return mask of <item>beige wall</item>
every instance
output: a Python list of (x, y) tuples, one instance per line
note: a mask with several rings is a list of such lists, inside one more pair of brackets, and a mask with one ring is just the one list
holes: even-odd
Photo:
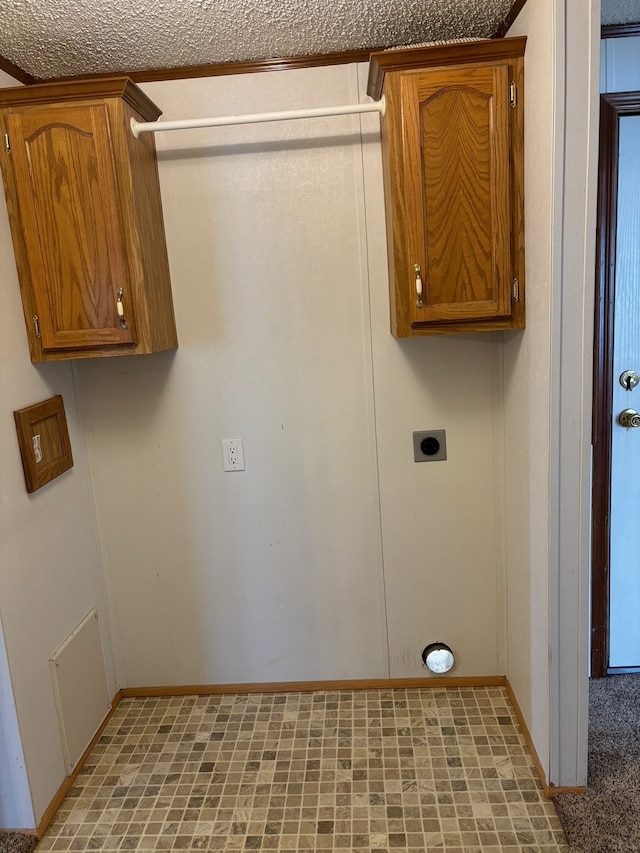
[[(4, 826), (24, 826), (25, 817), (38, 821), (64, 779), (65, 773), (48, 663), (49, 657), (94, 605), (105, 614), (102, 575), (98, 557), (92, 499), (86, 468), (83, 439), (79, 429), (72, 372), (68, 364), (32, 366), (29, 359), (4, 197), (0, 203), (0, 284), (4, 308), (0, 314), (0, 383), (4, 404), (0, 425), (0, 478), (2, 502), (0, 517), (0, 609), (8, 667), (0, 666), (0, 680), (5, 691), (11, 682), (23, 748), (17, 742), (18, 727), (2, 715), (2, 735), (12, 754), (12, 766), (0, 766), (0, 787)], [(74, 468), (32, 495), (26, 494), (12, 411), (55, 395), (63, 394), (74, 458)], [(12, 79), (0, 72), (0, 86), (14, 85)], [(26, 768), (19, 761), (23, 751)], [(111, 654), (105, 642), (108, 661)], [(0, 656), (5, 654), (0, 641)]]
[(586, 785), (588, 674), (588, 606), (590, 521), (590, 448), (597, 152), (598, 140), (598, 73), (599, 1), (547, 0), (525, 6), (511, 32), (527, 34), (525, 102), (525, 171), (527, 274), (527, 332), (504, 347), (504, 385), (507, 569), (508, 675), (519, 700), (549, 782), (561, 786)]
[(551, 376), (551, 305), (554, 275), (552, 260), (554, 86), (555, 82), (554, 12), (552, 0), (526, 4), (509, 35), (527, 35), (525, 74), (525, 234), (526, 256), (527, 328), (524, 334), (506, 334), (503, 348), (506, 494), (507, 636), (507, 674), (521, 706), (543, 764), (547, 765), (549, 749), (549, 682), (548, 659), (549, 637), (548, 607), (549, 589), (550, 402)]
[[(544, 763), (549, 753), (549, 521), (550, 373), (553, 72), (553, 3), (526, 5), (516, 29), (527, 34), (527, 152), (528, 329), (523, 333), (395, 341), (388, 332), (388, 301), (379, 136), (376, 117), (347, 118), (157, 135), (161, 181), (180, 344), (177, 353), (33, 368), (28, 360), (6, 219), (0, 220), (0, 279), (7, 294), (2, 341), (2, 384), (7, 401), (3, 466), (3, 565), (14, 566), (0, 577), (1, 611), (21, 733), (38, 817), (64, 777), (46, 659), (92, 605), (104, 606), (82, 443), (86, 443), (113, 638), (116, 686), (421, 675), (420, 649), (431, 640), (447, 641), (457, 653), (456, 675), (509, 674)], [(144, 85), (169, 118), (354, 102), (365, 90), (366, 67), (346, 66)], [(54, 393), (64, 393), (76, 463), (74, 470), (30, 498), (24, 493), (10, 411)], [(445, 427), (449, 459), (446, 463), (414, 464), (411, 431)], [(223, 474), (220, 438), (243, 437), (248, 470)], [(40, 627), (35, 635), (25, 613)]]
[[(113, 585), (114, 622), (120, 629), (120, 683), (129, 685), (238, 682), (423, 675), (420, 651), (429, 640), (448, 641), (458, 654), (457, 675), (500, 674), (501, 598), (500, 466), (495, 459), (495, 436), (500, 424), (500, 400), (494, 401), (498, 342), (490, 335), (397, 342), (388, 333), (387, 278), (378, 120), (370, 115), (361, 126), (354, 117), (156, 135), (180, 348), (175, 354), (79, 363), (82, 422), (87, 436), (105, 566)], [(171, 118), (354, 102), (365, 89), (366, 68), (339, 67), (148, 84), (143, 88)], [(449, 461), (415, 465), (411, 454), (413, 429), (447, 428)], [(221, 438), (244, 438), (247, 471), (222, 473)]]
[(35, 822), (28, 782), (17, 711), (15, 702), (3, 632), (0, 624), (0, 827), (4, 829), (33, 827)]

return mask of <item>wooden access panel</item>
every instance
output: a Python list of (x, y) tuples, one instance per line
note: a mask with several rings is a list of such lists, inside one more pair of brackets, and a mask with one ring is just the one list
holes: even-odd
[(40, 403), (15, 411), (14, 414), (27, 492), (32, 493), (74, 466), (62, 395), (58, 395)]

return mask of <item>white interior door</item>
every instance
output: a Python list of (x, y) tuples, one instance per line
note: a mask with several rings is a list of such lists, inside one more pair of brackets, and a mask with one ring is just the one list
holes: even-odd
[(627, 391), (619, 380), (624, 371), (632, 370), (640, 375), (640, 115), (629, 115), (620, 117), (614, 330), (612, 457), (609, 649), (609, 668), (640, 668), (640, 428), (622, 426), (618, 420), (621, 413), (628, 409), (640, 410), (640, 385)]

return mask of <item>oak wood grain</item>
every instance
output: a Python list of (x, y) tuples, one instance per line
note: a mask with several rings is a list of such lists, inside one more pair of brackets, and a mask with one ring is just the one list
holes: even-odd
[(388, 249), (388, 264), (391, 319), (391, 330), (395, 337), (405, 337), (411, 334), (405, 276), (401, 273), (409, 267), (407, 245), (404, 235), (410, 226), (406, 219), (406, 206), (397, 202), (403, 197), (406, 182), (405, 172), (404, 143), (402, 122), (398, 119), (401, 115), (401, 75), (389, 75), (385, 89), (387, 118), (382, 125), (383, 176), (385, 188), (385, 211)]
[[(412, 322), (450, 322), (509, 316), (511, 307), (509, 280), (511, 267), (510, 234), (508, 75), (505, 66), (463, 68), (439, 70), (404, 77), (403, 117), (407, 141), (405, 152), (411, 163), (412, 181), (417, 190), (412, 198), (415, 208), (408, 213), (414, 226), (407, 235), (417, 262), (421, 263), (424, 280), (423, 307), (419, 309), (416, 298), (410, 301)], [(415, 175), (422, 175), (418, 184)]]
[(338, 691), (401, 689), (418, 689), (472, 687), (496, 687), (505, 686), (507, 679), (504, 675), (490, 676), (435, 676), (430, 675), (420, 678), (393, 678), (303, 681), (190, 685), (160, 686), (123, 688), (121, 692), (123, 698), (161, 697), (166, 696), (245, 694), (284, 692)]
[(62, 103), (92, 99), (121, 98), (139, 112), (144, 121), (154, 121), (163, 113), (146, 94), (127, 77), (119, 76), (73, 78), (63, 81), (54, 81), (13, 88), (0, 88), (0, 108), (11, 106)]
[(487, 64), (501, 63), (523, 56), (527, 37), (514, 37), (482, 40), (474, 42), (468, 42), (395, 50), (376, 51), (371, 53), (367, 92), (369, 96), (376, 100), (381, 97), (387, 73), (402, 71), (417, 71), (428, 67), (432, 68), (483, 62)]
[(526, 4), (527, 0), (514, 0), (513, 4), (492, 37), (494, 39), (499, 39), (504, 38)]
[(525, 254), (525, 209), (524, 186), (524, 121), (525, 109), (524, 58), (520, 57), (513, 60), (509, 66), (511, 77), (509, 81), (515, 83), (516, 99), (516, 107), (510, 111), (511, 128), (510, 149), (510, 170), (512, 202), (511, 206), (512, 220), (511, 227), (513, 276), (518, 281), (519, 299), (513, 303), (510, 329), (525, 329), (526, 291)]
[(135, 328), (132, 305), (125, 302), (129, 320), (127, 329), (121, 328), (116, 311), (116, 293), (119, 287), (126, 293), (129, 276), (124, 255), (124, 237), (121, 219), (118, 212), (114, 166), (108, 140), (108, 121), (104, 104), (98, 103), (13, 108), (6, 117), (12, 148), (13, 165), (21, 192), (19, 204), (36, 310), (40, 323), (43, 350), (135, 343)]
[[(151, 136), (135, 141), (130, 131), (129, 118), (153, 120), (161, 111), (127, 79), (67, 84), (48, 84), (0, 91), (0, 122), (10, 135), (11, 151), (0, 155), (28, 338), (32, 361), (147, 353), (177, 347), (154, 142)], [(115, 304), (121, 289), (125, 323), (120, 322)], [(38, 317), (39, 333), (34, 326), (34, 316)]]
[[(0, 146), (0, 162), (15, 260), (30, 357), (32, 362), (37, 362), (43, 360), (41, 338), (35, 334), (34, 321), (36, 314), (33, 289), (31, 283), (24, 231), (22, 227), (18, 205), (18, 194), (11, 156), (4, 146)], [(7, 130), (6, 114), (0, 113), (0, 129), (3, 133)]]
[[(63, 401), (61, 394), (40, 403), (15, 411), (14, 416), (24, 473), (27, 492), (32, 493), (64, 472), (74, 466)], [(36, 435), (38, 438), (39, 457), (35, 451), (33, 440)]]
[[(396, 57), (385, 73), (384, 88), (387, 109), (382, 128), (383, 168), (389, 261), (391, 331), (398, 337), (524, 328), (524, 264), (522, 56), (513, 58), (512, 51), (524, 49), (524, 39), (514, 39), (500, 61), (486, 61), (486, 42), (480, 43), (476, 62), (453, 63), (461, 45), (447, 46), (447, 64), (414, 70), (415, 55), (406, 60)], [(418, 307), (415, 266), (419, 265), (423, 289), (422, 306)], [(517, 96), (515, 109), (510, 104), (510, 82), (516, 83)], [(466, 61), (473, 55), (472, 45), (464, 44), (462, 54)], [(512, 298), (513, 279), (518, 280), (518, 301)], [(443, 47), (436, 54), (441, 60)]]
[(153, 134), (143, 134), (137, 141), (129, 131), (131, 117), (140, 120), (134, 109), (128, 103), (112, 100), (109, 105), (114, 114), (112, 140), (116, 159), (123, 164), (119, 174), (124, 219), (135, 223), (129, 248), (131, 268), (135, 266), (144, 283), (144, 298), (137, 303), (144, 305), (144, 329), (140, 329), (145, 348), (150, 352), (176, 348), (178, 343), (173, 304), (156, 154), (155, 138)]
[[(345, 51), (322, 54), (312, 54), (293, 57), (279, 57), (233, 62), (223, 62), (140, 70), (121, 70), (114, 75), (118, 77), (125, 75), (136, 83), (186, 79), (291, 70), (363, 62), (368, 62), (372, 49), (360, 49), (362, 50)], [(67, 77), (56, 78), (56, 82), (70, 82), (81, 78)], [(102, 74), (84, 76), (82, 80), (106, 76)], [(374, 50), (385, 49), (382, 44)]]
[(15, 64), (5, 57), (0, 54), (0, 69), (10, 75), (17, 81), (26, 84), (32, 84), (36, 82), (36, 78)]

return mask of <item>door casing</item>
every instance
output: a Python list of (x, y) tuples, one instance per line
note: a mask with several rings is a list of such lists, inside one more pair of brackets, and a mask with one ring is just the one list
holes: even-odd
[(640, 92), (601, 94), (597, 224), (593, 410), (592, 439), (593, 451), (591, 607), (591, 678), (599, 678), (607, 675), (609, 659), (609, 612), (611, 481), (612, 398), (614, 338), (613, 329), (615, 296), (619, 129), (620, 117), (640, 114)]

